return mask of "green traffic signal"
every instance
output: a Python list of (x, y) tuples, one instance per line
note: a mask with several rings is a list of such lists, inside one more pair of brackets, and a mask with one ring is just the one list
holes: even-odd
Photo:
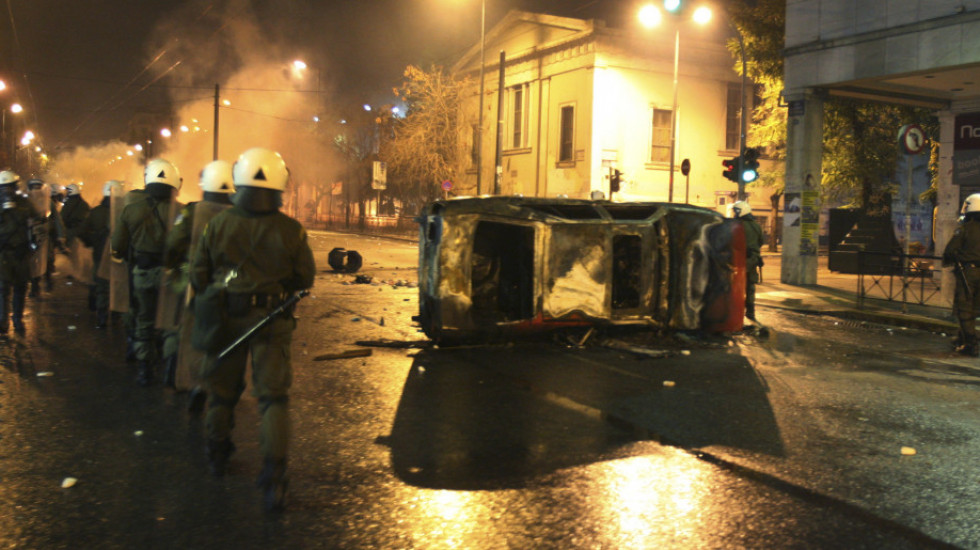
[(759, 150), (755, 148), (747, 148), (742, 159), (742, 173), (741, 182), (748, 183), (755, 181), (759, 176), (758, 172), (759, 164), (758, 160), (759, 154)]
[(665, 10), (671, 13), (675, 13), (679, 11), (681, 7), (682, 1), (680, 0), (664, 0), (663, 4)]

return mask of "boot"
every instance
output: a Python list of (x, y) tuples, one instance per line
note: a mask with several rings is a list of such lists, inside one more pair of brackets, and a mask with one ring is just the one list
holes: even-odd
[(176, 354), (168, 356), (165, 360), (165, 368), (163, 380), (163, 386), (173, 389), (176, 389), (175, 383), (175, 379), (177, 364), (177, 356)]
[(16, 317), (12, 319), (14, 331), (17, 335), (23, 335), (27, 332), (24, 324), (22, 318)]
[(189, 392), (187, 409), (189, 413), (197, 415), (201, 414), (203, 412), (207, 397), (206, 391), (198, 385)]
[(231, 454), (235, 452), (235, 446), (231, 441), (227, 440), (208, 440), (206, 449), (210, 473), (214, 476), (219, 478), (224, 476), (227, 469), (227, 464)]
[(131, 362), (136, 361), (136, 357), (134, 345), (134, 341), (131, 337), (127, 337), (127, 345), (125, 359), (127, 363)]
[(746, 307), (745, 314), (746, 318), (754, 322), (757, 322), (754, 305), (752, 306)]
[(269, 512), (280, 512), (284, 509), (285, 499), (285, 495), (288, 483), (286, 476), (286, 463), (285, 459), (267, 459), (265, 460), (263, 469), (258, 479), (257, 484), (262, 491), (262, 502), (264, 511)]
[(153, 371), (152, 366), (149, 361), (140, 360), (137, 380), (137, 384), (143, 387), (146, 387), (152, 384), (153, 380)]
[(104, 309), (99, 309), (97, 312), (97, 319), (95, 327), (97, 329), (106, 329), (108, 322), (108, 312)]

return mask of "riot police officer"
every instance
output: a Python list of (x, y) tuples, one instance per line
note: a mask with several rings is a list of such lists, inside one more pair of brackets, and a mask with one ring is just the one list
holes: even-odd
[(108, 278), (100, 276), (100, 269), (106, 244), (109, 238), (111, 226), (110, 203), (113, 187), (123, 187), (121, 182), (114, 180), (110, 180), (103, 185), (103, 200), (90, 210), (89, 214), (78, 230), (78, 236), (86, 246), (91, 247), (93, 258), (93, 281), (92, 292), (96, 317), (96, 328), (106, 328), (108, 321), (109, 297), (110, 288)]
[[(280, 212), (283, 192), (289, 177), (285, 163), (279, 154), (267, 149), (253, 148), (242, 153), (233, 168), (235, 191), (232, 208), (219, 213), (211, 220), (201, 238), (190, 267), (191, 283), (199, 298), (209, 285), (220, 285), (226, 290), (227, 318), (237, 320), (240, 327), (245, 328), (263, 319), (292, 293), (312, 287), (314, 281), (315, 265), (304, 228), (295, 220)], [(286, 485), (286, 462), (290, 425), (287, 406), (288, 392), (291, 383), (290, 346), (296, 320), (289, 314), (278, 316), (219, 363), (214, 355), (208, 354), (202, 373), (208, 394), (206, 421), (209, 464), (214, 475), (223, 475), (228, 458), (234, 448), (230, 440), (234, 409), (244, 388), (244, 375), (247, 357), (251, 355), (253, 390), (259, 400), (261, 417), (260, 442), (264, 463), (259, 482), (263, 495), (263, 505), (268, 512), (282, 509)], [(193, 330), (205, 329), (199, 322)]]
[(753, 322), (757, 322), (755, 312), (755, 300), (756, 286), (760, 280), (759, 270), (762, 266), (761, 249), (763, 242), (763, 233), (761, 227), (752, 215), (751, 206), (745, 201), (737, 201), (732, 206), (732, 215), (742, 223), (746, 239), (746, 268), (747, 272), (746, 281), (745, 316)]
[(965, 199), (962, 209), (964, 220), (957, 228), (944, 249), (943, 262), (945, 266), (953, 266), (957, 272), (954, 302), (954, 310), (960, 325), (961, 344), (956, 348), (959, 353), (970, 356), (980, 356), (980, 349), (977, 342), (976, 319), (980, 312), (980, 194), (972, 194)]
[[(200, 174), (199, 183), (203, 193), (202, 201), (190, 203), (183, 208), (167, 238), (166, 255), (166, 267), (176, 272), (186, 272), (187, 268), (206, 225), (217, 213), (231, 207), (231, 198), (234, 188), (231, 162), (216, 160), (205, 165)], [(197, 371), (203, 355), (190, 345), (190, 329), (193, 324), (193, 311), (189, 308), (180, 308), (178, 326), (164, 335), (164, 362), (166, 366), (164, 384), (178, 391), (192, 390), (188, 405), (190, 412), (199, 412), (203, 409), (205, 393), (202, 386), (196, 384)], [(176, 277), (170, 290), (182, 299), (186, 289), (187, 278)]]
[(77, 183), (72, 183), (65, 187), (65, 199), (60, 213), (66, 232), (66, 245), (70, 247), (73, 243), (75, 237), (81, 225), (89, 213), (90, 207), (86, 201), (81, 197), (81, 186)]
[(139, 363), (138, 384), (142, 386), (152, 384), (154, 367), (159, 358), (157, 336), (155, 328), (156, 314), (163, 269), (163, 260), (166, 236), (172, 221), (172, 202), (181, 184), (180, 174), (174, 165), (162, 158), (149, 161), (144, 171), (145, 188), (123, 209), (117, 226), (111, 234), (111, 246), (113, 256), (127, 261), (131, 271), (132, 316), (134, 325), (133, 350)]
[(9, 328), (8, 323), (12, 319), (15, 332), (23, 335), (25, 331), (23, 315), (28, 284), (30, 280), (30, 258), (31, 250), (30, 227), (41, 217), (27, 198), (17, 192), (20, 177), (11, 170), (0, 171), (0, 300), (0, 333), (6, 334)]

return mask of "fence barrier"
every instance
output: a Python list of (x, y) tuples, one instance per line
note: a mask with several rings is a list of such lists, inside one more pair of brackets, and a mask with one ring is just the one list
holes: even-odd
[(908, 255), (901, 253), (891, 253), (858, 251), (857, 308), (862, 309), (866, 299), (871, 298), (902, 302), (902, 312), (907, 314), (908, 304), (942, 306), (941, 292), (942, 270), (942, 258), (937, 256), (919, 255)]

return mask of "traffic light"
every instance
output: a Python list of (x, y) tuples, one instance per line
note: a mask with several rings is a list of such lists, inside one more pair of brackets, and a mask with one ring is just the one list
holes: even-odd
[(670, 13), (677, 13), (680, 9), (682, 4), (682, 0), (664, 0), (663, 5), (665, 10)]
[(621, 182), (622, 178), (622, 172), (617, 169), (613, 169), (610, 175), (610, 194), (620, 191)]
[(739, 157), (732, 157), (734, 158), (723, 160), (722, 164), (725, 168), (722, 174), (725, 178), (729, 180), (737, 183), (739, 179), (737, 174)]
[(747, 183), (755, 181), (758, 177), (758, 173), (759, 161), (758, 163), (759, 151), (755, 148), (747, 148), (744, 153), (742, 165), (742, 182)]

